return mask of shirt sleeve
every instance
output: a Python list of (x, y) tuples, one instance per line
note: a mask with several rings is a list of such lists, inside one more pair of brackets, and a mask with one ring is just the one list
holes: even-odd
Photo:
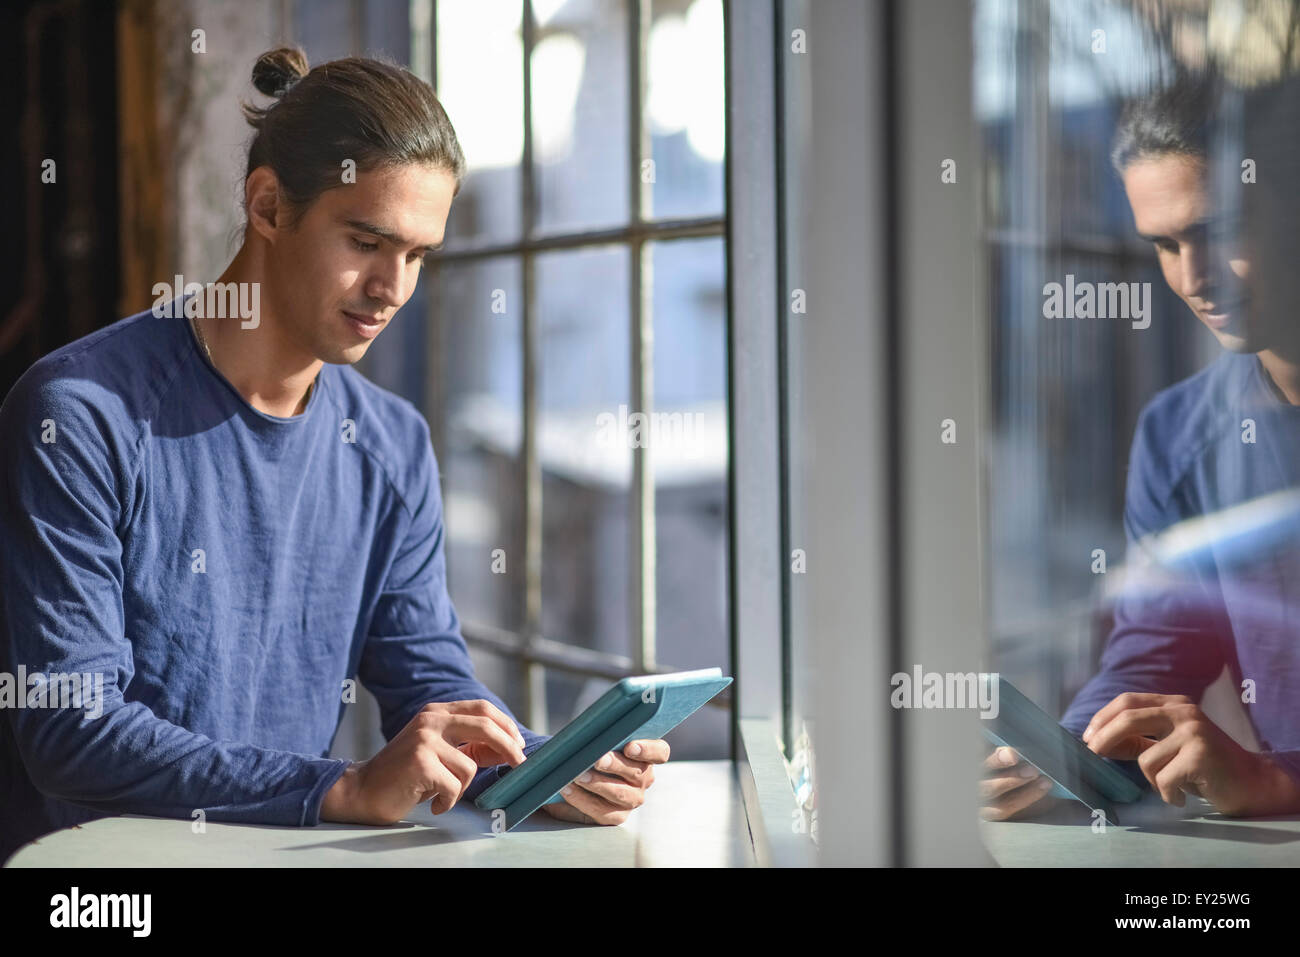
[[(201, 809), (206, 819), (292, 826), (317, 824), (322, 799), (349, 762), (216, 740), (161, 719), (146, 706), (123, 696), (134, 675), (132, 643), (123, 607), (123, 534), (129, 528), (131, 478), (125, 466), (139, 454), (131, 423), (113, 392), (85, 380), (29, 374), (13, 388), (0, 411), (0, 515), (0, 667), (12, 677), (20, 671), (47, 676), (53, 689), (56, 675), (83, 675), (91, 686), (79, 707), (3, 707), (12, 739), (34, 787), (46, 796), (108, 814), (131, 813), (188, 819)], [(16, 687), (39, 706), (44, 697)]]
[[(371, 620), (359, 668), (360, 681), (378, 699), (384, 740), (392, 740), (427, 703), (485, 699), (501, 709), (517, 726), (525, 741), (524, 754), (529, 755), (550, 738), (526, 728), (503, 701), (477, 679), (446, 584), (445, 531), (437, 462), (424, 424), (414, 487), (404, 500), (409, 519)], [(479, 770), (461, 800), (472, 800), (510, 768), (506, 763)]]
[[(1208, 686), (1221, 674), (1226, 661), (1224, 640), (1231, 632), (1216, 578), (1202, 570), (1186, 569), (1179, 571), (1160, 568), (1149, 550), (1150, 535), (1163, 530), (1196, 508), (1164, 491), (1151, 453), (1153, 423), (1144, 415), (1135, 436), (1127, 488), (1124, 522), (1128, 548), (1123, 581), (1114, 600), (1114, 624), (1100, 661), (1098, 673), (1082, 687), (1060, 723), (1078, 738), (1098, 711), (1123, 692), (1141, 692), (1171, 695), (1182, 694), (1197, 702)], [(1147, 785), (1136, 761), (1115, 761), (1135, 781)]]

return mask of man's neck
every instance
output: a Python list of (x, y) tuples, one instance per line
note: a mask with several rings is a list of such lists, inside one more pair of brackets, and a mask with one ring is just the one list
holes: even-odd
[(1280, 352), (1273, 350), (1264, 350), (1257, 354), (1276, 392), (1290, 405), (1300, 405), (1300, 363), (1290, 358), (1284, 357)]
[(297, 415), (305, 410), (309, 392), (323, 364), (285, 336), (282, 323), (276, 315), (263, 279), (264, 270), (258, 256), (245, 245), (217, 281), (221, 283), (259, 283), (258, 314), (247, 329), (238, 317), (200, 317), (195, 320), (208, 347), (212, 363), (254, 408), (269, 415), (285, 418)]

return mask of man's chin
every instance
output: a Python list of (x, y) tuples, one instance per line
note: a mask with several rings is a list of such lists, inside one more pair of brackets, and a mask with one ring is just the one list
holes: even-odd
[(1262, 350), (1262, 346), (1254, 345), (1247, 339), (1243, 337), (1224, 333), (1215, 333), (1219, 343), (1226, 351), (1241, 354), (1252, 354)]
[(1258, 341), (1258, 338), (1239, 328), (1222, 330), (1206, 326), (1214, 336), (1222, 348), (1230, 352), (1242, 354), (1256, 353), (1266, 348), (1265, 344)]
[(335, 346), (317, 353), (317, 357), (322, 361), (328, 364), (343, 365), (353, 365), (362, 359), (374, 340), (342, 346)]

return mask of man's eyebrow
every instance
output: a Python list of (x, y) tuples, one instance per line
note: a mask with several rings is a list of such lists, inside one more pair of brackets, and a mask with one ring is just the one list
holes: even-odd
[[(1235, 225), (1233, 217), (1226, 215), (1204, 217), (1181, 231), (1184, 235), (1210, 232)], [(1150, 235), (1139, 232), (1138, 234), (1141, 239), (1148, 242), (1157, 242), (1163, 240), (1173, 240), (1175, 237), (1164, 235)]]
[[(382, 238), (400, 247), (416, 245), (413, 241), (407, 239), (392, 231), (377, 225), (362, 221), (349, 219), (344, 221), (344, 224), (351, 228)], [(443, 245), (443, 241), (436, 244), (427, 244), (423, 247), (425, 254), (440, 250)]]

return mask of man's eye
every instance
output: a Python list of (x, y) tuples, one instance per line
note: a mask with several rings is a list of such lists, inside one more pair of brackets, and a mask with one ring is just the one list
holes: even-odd
[(377, 249), (378, 244), (364, 242), (353, 237), (351, 241), (354, 247), (362, 251), (372, 251)]
[(1167, 240), (1160, 240), (1154, 244), (1159, 251), (1171, 253), (1178, 253), (1178, 244)]

